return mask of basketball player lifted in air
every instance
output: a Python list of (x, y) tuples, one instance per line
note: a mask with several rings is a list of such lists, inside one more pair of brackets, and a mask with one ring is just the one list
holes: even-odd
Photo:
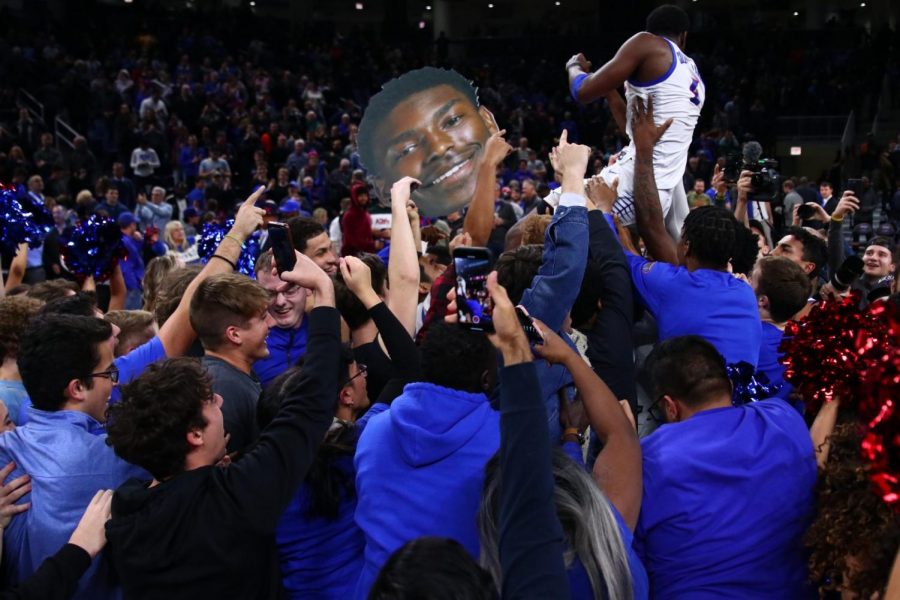
[[(663, 5), (652, 11), (646, 19), (646, 31), (638, 33), (624, 43), (613, 58), (596, 71), (590, 72), (591, 63), (580, 53), (572, 57), (566, 65), (572, 97), (579, 103), (586, 104), (606, 97), (611, 111), (619, 127), (631, 137), (631, 119), (635, 99), (652, 100), (654, 118), (658, 125), (672, 119), (672, 124), (654, 148), (653, 165), (659, 196), (668, 231), (673, 238), (679, 239), (683, 221), (689, 210), (682, 180), (694, 131), (705, 97), (704, 83), (693, 60), (684, 54), (689, 20), (684, 10), (672, 5)], [(619, 153), (617, 161), (603, 170), (600, 174), (609, 185), (618, 178), (617, 199), (612, 210), (625, 226), (635, 223), (633, 196), (634, 148), (633, 142)], [(624, 83), (625, 103), (617, 90)]]

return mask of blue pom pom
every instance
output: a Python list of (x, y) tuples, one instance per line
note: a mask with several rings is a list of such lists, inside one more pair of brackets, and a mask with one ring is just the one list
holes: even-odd
[[(206, 223), (203, 227), (198, 243), (198, 253), (203, 263), (207, 263), (235, 222), (230, 218), (224, 225), (214, 222)], [(238, 272), (255, 279), (255, 263), (260, 253), (259, 232), (257, 231), (246, 241), (236, 264)]]
[(779, 386), (770, 384), (767, 376), (762, 373), (756, 373), (752, 365), (746, 362), (742, 361), (737, 363), (727, 365), (727, 371), (733, 385), (733, 404), (737, 406), (770, 398), (778, 392)]
[(43, 202), (26, 194), (18, 194), (16, 189), (10, 186), (0, 185), (0, 247), (4, 253), (15, 255), (19, 244), (26, 243), (32, 248), (37, 248), (42, 244), (46, 236), (52, 229), (54, 225), (52, 216), (47, 210)]
[(79, 224), (62, 250), (65, 265), (72, 272), (83, 277), (92, 276), (99, 283), (110, 278), (119, 260), (127, 254), (122, 239), (122, 233), (117, 223), (110, 218), (93, 215), (85, 222)]

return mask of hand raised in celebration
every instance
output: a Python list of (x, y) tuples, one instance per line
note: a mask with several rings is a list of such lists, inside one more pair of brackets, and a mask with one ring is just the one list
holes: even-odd
[(406, 176), (397, 181), (392, 185), (390, 193), (391, 201), (392, 205), (397, 204), (405, 207), (410, 202), (413, 184), (417, 185), (421, 185), (420, 181), (412, 177)]
[(508, 143), (504, 137), (506, 130), (504, 129), (492, 134), (488, 139), (485, 145), (484, 156), (485, 163), (495, 166), (499, 165), (513, 150), (512, 146)]
[(364, 305), (367, 309), (379, 303), (381, 300), (373, 289), (371, 281), (371, 269), (365, 262), (356, 257), (348, 256), (341, 259), (339, 265), (342, 278), (347, 287), (351, 290)]
[(252, 235), (257, 228), (262, 224), (263, 220), (264, 210), (260, 208), (256, 207), (256, 203), (265, 191), (264, 186), (259, 186), (256, 191), (250, 194), (238, 209), (233, 226), (229, 232), (229, 235), (233, 235), (243, 242)]
[(589, 180), (586, 186), (587, 197), (593, 208), (589, 205), (587, 209), (591, 210), (595, 209), (606, 213), (610, 213), (617, 198), (618, 177), (614, 179), (611, 186), (607, 184), (603, 177), (596, 175)]

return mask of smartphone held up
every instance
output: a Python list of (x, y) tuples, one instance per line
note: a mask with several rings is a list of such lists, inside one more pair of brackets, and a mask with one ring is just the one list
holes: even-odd
[(293, 270), (296, 262), (296, 256), (291, 235), (287, 225), (280, 222), (272, 222), (268, 224), (268, 233), (273, 253), (273, 256), (277, 271), (280, 275), (285, 272)]
[(453, 257), (456, 274), (456, 299), (458, 323), (462, 327), (476, 331), (492, 333), (494, 329), (492, 317), (493, 305), (487, 286), (487, 279), (493, 268), (493, 256), (489, 249), (478, 247), (461, 247), (454, 250)]

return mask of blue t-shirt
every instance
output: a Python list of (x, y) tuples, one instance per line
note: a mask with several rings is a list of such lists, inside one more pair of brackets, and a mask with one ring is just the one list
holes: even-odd
[(663, 425), (643, 441), (643, 505), (635, 533), (635, 547), (647, 570), (654, 597), (698, 600), (726, 598), (808, 598), (806, 551), (802, 540), (814, 513), (814, 488), (817, 475), (813, 444), (803, 419), (786, 403), (776, 398), (740, 406), (704, 410), (681, 422)]
[(642, 302), (655, 318), (657, 322), (660, 340), (685, 335), (699, 335), (714, 345), (730, 365), (743, 361), (756, 367), (759, 356), (761, 336), (761, 325), (755, 294), (749, 285), (726, 272), (704, 269), (689, 271), (684, 267), (660, 262), (652, 262), (626, 251), (634, 286)]
[[(776, 386), (775, 396), (788, 401), (794, 389), (792, 385), (784, 379), (785, 366), (778, 361), (784, 354), (778, 350), (784, 336), (784, 332), (773, 324), (763, 322), (762, 327), (762, 342), (760, 346), (759, 361), (757, 367), (757, 372), (765, 374), (771, 385)], [(804, 407), (802, 400), (790, 403), (803, 415)]]

